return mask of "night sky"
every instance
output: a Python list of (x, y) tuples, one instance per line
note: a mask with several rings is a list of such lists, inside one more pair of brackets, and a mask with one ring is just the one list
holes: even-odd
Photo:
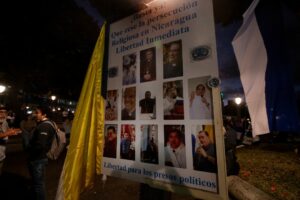
[(74, 1), (70, 0), (62, 1), (55, 0), (53, 1), (41, 1), (37, 2), (19, 1), (11, 1), (5, 3), (5, 6), (0, 6), (6, 11), (1, 13), (1, 27), (0, 40), (1, 44), (0, 51), (1, 72), (6, 73), (4, 78), (13, 87), (22, 88), (26, 91), (36, 93), (43, 94), (47, 93), (49, 89), (54, 93), (64, 98), (73, 99), (78, 97), (80, 92), (84, 77), (93, 49), (99, 33), (99, 29), (98, 25), (82, 8), (78, 7)]
[[(292, 83), (291, 87), (294, 87), (298, 97), (300, 96), (300, 73), (299, 69), (300, 63), (300, 57), (296, 55), (300, 53), (300, 9), (299, 2), (293, 5), (292, 1), (284, 1), (274, 0), (276, 1), (261, 0), (256, 10), (257, 10), (256, 14), (259, 25), (273, 24), (268, 26), (270, 29), (267, 35), (267, 40), (277, 43), (279, 44), (274, 46), (280, 46), (280, 56), (284, 57), (282, 66), (280, 66), (283, 74), (287, 74), (287, 77), (290, 77)], [(239, 72), (231, 43), (234, 37), (242, 23), (242, 19), (238, 17), (234, 17), (229, 23), (216, 23), (216, 33), (219, 69), (220, 75), (222, 82), (222, 92), (223, 90), (226, 98), (231, 98), (243, 93), (242, 87), (239, 78)], [(267, 59), (272, 59), (273, 54), (277, 53), (276, 49), (267, 49), (269, 58)], [(246, 8), (240, 9), (245, 10)]]
[[(4, 2), (1, 6), (0, 57), (0, 79), (13, 87), (31, 93), (42, 94), (46, 94), (50, 91), (62, 98), (76, 100), (79, 96), (81, 88), (94, 46), (98, 36), (100, 28), (104, 18), (101, 15), (100, 11), (104, 12), (105, 8), (115, 10), (102, 1), (74, 0), (58, 0), (24, 1), (13, 0)], [(239, 73), (231, 45), (231, 41), (242, 22), (241, 16), (251, 1), (245, 0), (240, 3), (233, 1), (220, 0), (214, 1), (215, 5), (216, 34), (220, 73), (222, 84), (222, 89), (228, 97), (233, 96), (242, 92), (241, 84), (238, 77)], [(283, 10), (283, 17), (285, 21), (284, 30), (291, 64), (296, 88), (300, 85), (300, 73), (297, 73), (300, 61), (297, 52), (299, 52), (300, 41), (299, 8), (294, 6), (295, 1), (290, 0)], [(271, 1), (265, 0), (266, 4), (272, 2), (281, 2), (277, 0)], [(107, 18), (112, 18), (113, 13), (111, 13)]]

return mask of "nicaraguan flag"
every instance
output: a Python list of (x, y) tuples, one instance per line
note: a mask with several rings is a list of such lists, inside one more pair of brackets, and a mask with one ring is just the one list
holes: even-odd
[(286, 50), (283, 40), (283, 25), (280, 5), (278, 2), (264, 7), (257, 6), (260, 0), (254, 0), (243, 16), (243, 24), (233, 39), (232, 43), (240, 72), (240, 77), (243, 87), (247, 104), (252, 122), (253, 136), (268, 133), (272, 131), (294, 131), (298, 129), (299, 123), (296, 103), (290, 71), (290, 65), (287, 61)]

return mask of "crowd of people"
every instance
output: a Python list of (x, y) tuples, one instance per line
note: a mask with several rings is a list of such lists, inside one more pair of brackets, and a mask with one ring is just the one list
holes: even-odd
[[(28, 169), (32, 179), (32, 191), (36, 199), (45, 199), (45, 185), (44, 174), (48, 160), (46, 154), (50, 148), (52, 139), (55, 135), (55, 131), (52, 126), (44, 122), (49, 121), (50, 111), (48, 107), (37, 106), (33, 114), (26, 114), (20, 123), (19, 128), (10, 128), (8, 124), (12, 124), (12, 118), (7, 119), (8, 112), (6, 107), (0, 105), (0, 175), (3, 164), (5, 164), (5, 145), (8, 138), (20, 134), (22, 135), (24, 148), (28, 156)], [(122, 124), (120, 134), (120, 143), (117, 142), (118, 134), (117, 125), (107, 125), (105, 129), (105, 134), (104, 157), (113, 158), (117, 158), (117, 145), (120, 144), (120, 159), (135, 160), (136, 142), (135, 126), (132, 124)], [(196, 137), (192, 139), (192, 157), (194, 170), (213, 173), (217, 173), (217, 166), (216, 147), (215, 142), (210, 138), (214, 137), (214, 133), (207, 131), (204, 128), (192, 134)], [(165, 137), (164, 158), (165, 166), (169, 166), (179, 168), (187, 168), (187, 160), (186, 149), (184, 125), (165, 125), (164, 133)], [(239, 168), (235, 155), (235, 146), (239, 143), (238, 136), (241, 131), (241, 124), (228, 118), (224, 119), (225, 137), (225, 149), (228, 174), (238, 174)], [(154, 164), (158, 164), (159, 159), (158, 142), (158, 133), (157, 126), (153, 125), (148, 125), (140, 132), (143, 138), (141, 146), (141, 162)], [(128, 87), (124, 92), (124, 104), (122, 116), (128, 119), (134, 118), (134, 114), (135, 110), (132, 110), (132, 101), (135, 91)], [(151, 99), (151, 91), (145, 91), (145, 98), (140, 101), (141, 113), (152, 113), (155, 105), (155, 99)], [(72, 123), (72, 116), (68, 115), (65, 119), (61, 126), (65, 133), (70, 135)], [(196, 90), (199, 88), (203, 92), (202, 84), (196, 86)], [(174, 90), (174, 88), (169, 87), (166, 91), (165, 99), (168, 95), (168, 89)], [(127, 113), (130, 109), (132, 114)], [(164, 105), (164, 108), (168, 107)]]
[(7, 121), (7, 109), (4, 105), (0, 105), (0, 176), (2, 173), (2, 169), (6, 156), (6, 145), (5, 145), (7, 141), (9, 136), (11, 136), (19, 134), (22, 131), (19, 129), (11, 128), (10, 129), (9, 124)]
[[(55, 127), (51, 124), (56, 123), (49, 118), (52, 113), (48, 106), (36, 106), (32, 114), (24, 113), (23, 119), (21, 119), (19, 125), (17, 120), (8, 116), (8, 110), (6, 106), (0, 104), (0, 176), (1, 176), (3, 165), (5, 165), (6, 152), (6, 148), (9, 137), (13, 137), (17, 135), (21, 135), (22, 140), (23, 148), (26, 154), (28, 171), (31, 177), (31, 181), (30, 192), (31, 199), (36, 199), (41, 200), (46, 199), (45, 175), (46, 167), (48, 162), (48, 158), (47, 154), (50, 149), (57, 130), (56, 131)], [(72, 122), (72, 116), (68, 115), (70, 116), (66, 117), (60, 128), (65, 131), (66, 134), (70, 134), (71, 130)], [(18, 127), (20, 128), (13, 128)]]
[[(55, 131), (52, 126), (44, 122), (49, 121), (50, 111), (48, 107), (37, 106), (33, 114), (25, 114), (19, 125), (20, 128), (10, 128), (10, 124), (13, 124), (13, 118), (8, 118), (8, 112), (6, 107), (0, 105), (0, 175), (3, 164), (5, 164), (5, 145), (8, 138), (20, 134), (22, 135), (24, 148), (28, 156), (28, 169), (32, 179), (32, 191), (36, 199), (44, 199), (45, 195), (44, 174), (48, 160), (46, 154), (50, 148), (52, 139), (55, 134)], [(117, 158), (117, 145), (120, 144), (120, 159), (135, 160), (136, 150), (136, 139), (135, 126), (132, 124), (122, 124), (120, 134), (120, 143), (117, 142), (118, 134), (117, 125), (107, 125), (105, 134), (104, 157), (113, 158)], [(193, 149), (192, 151), (193, 169), (199, 171), (217, 173), (216, 150), (215, 142), (211, 139), (214, 135), (203, 128), (193, 134), (197, 137), (192, 139)], [(170, 166), (178, 168), (187, 168), (187, 160), (186, 149), (184, 125), (165, 125), (164, 133), (165, 137), (164, 158), (165, 166)], [(230, 119), (224, 119), (226, 154), (228, 174), (237, 174), (239, 170), (239, 166), (236, 160), (235, 153), (235, 148), (238, 143), (238, 134), (241, 130), (241, 124)], [(146, 125), (145, 130), (141, 130), (141, 134), (145, 136), (144, 144), (141, 145), (141, 162), (154, 164), (158, 164), (159, 159), (158, 142), (158, 131), (156, 125)], [(131, 105), (135, 105), (135, 98), (133, 98), (135, 91), (132, 87), (124, 89), (124, 104), (122, 117), (128, 119), (134, 119), (135, 111)], [(140, 100), (141, 113), (150, 113), (154, 112), (155, 100), (151, 98), (151, 92), (146, 90), (144, 99)], [(64, 120), (61, 127), (68, 136), (71, 132), (72, 120), (72, 115), (67, 115)], [(176, 86), (175, 82), (169, 82), (167, 86), (174, 86), (166, 88), (165, 99), (171, 94), (177, 97)], [(199, 96), (205, 89), (199, 84), (196, 89), (200, 88)], [(115, 101), (115, 100), (110, 105), (110, 109)], [(113, 98), (117, 97), (114, 93)], [(202, 102), (207, 105), (206, 101)], [(169, 90), (174, 91), (168, 93)], [(168, 107), (164, 105), (164, 108)]]

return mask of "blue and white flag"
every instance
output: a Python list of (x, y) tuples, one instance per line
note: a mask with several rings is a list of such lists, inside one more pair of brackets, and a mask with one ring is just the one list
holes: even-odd
[[(242, 25), (232, 42), (236, 58), (240, 72), (240, 76), (244, 91), (247, 104), (252, 122), (253, 136), (264, 134), (273, 131), (295, 131), (299, 127), (299, 123), (294, 91), (289, 70), (290, 66), (287, 61), (283, 44), (282, 27), (282, 19), (280, 19), (280, 5), (272, 4), (279, 9), (271, 9), (259, 10), (257, 6), (260, 0), (254, 0), (243, 16), (244, 20)], [(256, 16), (256, 12), (260, 12), (261, 15)], [(276, 27), (274, 23), (278, 25)]]

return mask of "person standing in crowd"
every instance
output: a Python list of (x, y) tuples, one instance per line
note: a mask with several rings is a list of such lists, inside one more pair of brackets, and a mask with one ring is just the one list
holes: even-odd
[(46, 199), (45, 182), (44, 177), (45, 179), (45, 174), (46, 166), (48, 162), (47, 153), (50, 150), (53, 138), (57, 132), (51, 124), (47, 123), (47, 121), (51, 121), (48, 118), (50, 111), (48, 107), (38, 106), (35, 111), (35, 115), (37, 122), (37, 126), (33, 133), (33, 134), (30, 140), (28, 148), (27, 147), (28, 153), (28, 164), (29, 172), (32, 178), (33, 190), (34, 199), (38, 200), (42, 200)]
[(8, 124), (6, 120), (7, 114), (7, 110), (5, 106), (4, 105), (0, 105), (0, 176), (2, 173), (2, 169), (4, 161), (6, 157), (5, 150), (6, 152), (6, 143), (8, 139), (9, 136), (16, 135), (20, 133), (22, 131), (19, 129), (13, 129), (9, 128)]
[(156, 62), (155, 51), (155, 47), (151, 48), (141, 51), (140, 55), (141, 59), (140, 69), (140, 78), (141, 82), (146, 82), (156, 80)]
[(16, 116), (14, 112), (11, 110), (10, 109), (7, 113), (7, 115), (6, 120), (9, 126), (10, 127), (14, 127), (15, 125)]
[(2, 168), (4, 160), (6, 156), (5, 154), (6, 148), (6, 144), (8, 137), (5, 133), (8, 131), (9, 127), (7, 121), (6, 122), (7, 111), (6, 107), (4, 105), (0, 105), (0, 175), (2, 172)]
[(177, 41), (174, 41), (170, 43), (164, 45), (164, 62), (163, 77), (166, 78), (171, 78), (181, 76), (183, 76), (183, 70), (182, 57), (182, 53), (181, 40)]
[(32, 114), (26, 114), (25, 118), (21, 121), (20, 126), (21, 129), (23, 133), (24, 133), (24, 132), (29, 134), (32, 133), (32, 132), (36, 126), (37, 124), (35, 120), (33, 119)]
[(191, 119), (211, 119), (212, 117), (211, 101), (210, 97), (206, 92), (206, 87), (202, 84), (198, 84), (196, 87), (196, 91), (193, 91), (190, 96), (190, 115)]
[(182, 134), (180, 130), (176, 129), (173, 129), (169, 131), (167, 137), (167, 144), (165, 148), (165, 165), (179, 168), (186, 168), (186, 156), (185, 145), (182, 141)]
[(224, 119), (223, 122), (224, 122), (225, 130), (224, 140), (225, 144), (226, 165), (227, 173), (228, 177), (230, 175), (238, 175), (240, 170), (240, 166), (237, 160), (236, 154), (237, 138), (237, 133), (233, 128), (233, 123), (231, 119)]
[(68, 137), (69, 139), (71, 132), (71, 131), (73, 120), (73, 116), (70, 112), (63, 122), (63, 128), (66, 135), (66, 137)]
[(196, 151), (194, 155), (194, 170), (209, 172), (216, 173), (217, 171), (216, 158), (215, 145), (210, 141), (208, 132), (206, 131), (201, 131), (198, 133), (198, 137), (200, 144)]

